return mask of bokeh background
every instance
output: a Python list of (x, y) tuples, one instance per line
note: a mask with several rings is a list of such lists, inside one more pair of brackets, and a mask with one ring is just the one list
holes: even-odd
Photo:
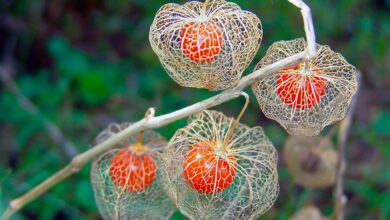
[[(0, 0), (0, 9), (0, 214), (10, 199), (22, 194), (67, 164), (74, 154), (90, 149), (93, 138), (111, 122), (135, 121), (140, 119), (148, 107), (155, 106), (158, 114), (168, 113), (209, 97), (216, 93), (198, 89), (182, 88), (172, 81), (164, 71), (148, 42), (148, 32), (156, 10), (168, 1), (144, 0), (140, 1), (126, 0)], [(318, 41), (343, 54), (347, 60), (363, 72), (363, 81), (356, 112), (347, 145), (348, 166), (346, 175), (347, 219), (390, 219), (390, 74), (390, 0), (306, 0), (312, 8)], [(80, 173), (68, 179), (37, 200), (26, 206), (14, 219), (99, 219), (89, 179), (89, 164)], [(246, 74), (250, 73), (256, 63), (264, 55), (267, 48), (275, 41), (291, 39), (304, 36), (301, 16), (299, 10), (284, 0), (243, 1), (235, 0), (242, 8), (256, 13), (263, 22), (264, 36), (261, 48)], [(332, 211), (332, 189), (318, 190), (305, 189), (293, 184), (281, 157), (279, 164), (281, 191), (275, 206), (260, 219), (286, 219), (305, 205), (314, 204), (320, 207), (323, 213), (329, 215)], [(252, 101), (242, 121), (250, 126), (261, 125), (280, 153), (287, 134), (276, 122), (269, 120), (262, 115), (252, 94)], [(237, 115), (244, 100), (237, 99), (215, 108), (231, 116)], [(184, 119), (159, 130), (168, 140), (177, 129), (185, 125)], [(173, 219), (185, 219), (178, 211)]]

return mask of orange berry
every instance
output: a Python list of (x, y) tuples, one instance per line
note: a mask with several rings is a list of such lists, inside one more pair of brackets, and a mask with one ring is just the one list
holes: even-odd
[(109, 171), (112, 180), (119, 186), (124, 188), (129, 191), (138, 192), (145, 189), (150, 186), (153, 182), (155, 178), (156, 174), (156, 166), (153, 159), (151, 155), (145, 154), (139, 154), (135, 153), (128, 149), (121, 150), (112, 158)]
[(226, 160), (218, 156), (217, 156), (213, 148), (213, 143), (208, 142), (196, 144), (189, 150), (185, 157), (183, 165), (183, 173), (185, 181), (194, 189), (201, 193), (209, 194), (221, 192), (223, 190), (229, 187), (233, 182), (236, 172), (237, 164), (234, 156), (228, 156)]
[(303, 110), (311, 108), (319, 103), (321, 99), (325, 94), (327, 86), (326, 85), (326, 81), (324, 78), (317, 76), (323, 73), (315, 66), (312, 71), (316, 74), (307, 74), (309, 75), (300, 74), (301, 69), (300, 64), (296, 64), (283, 69), (279, 70), (276, 82), (277, 86), (277, 93), (284, 103), (292, 107)]
[(182, 53), (192, 60), (198, 63), (207, 63), (213, 61), (217, 57), (221, 50), (223, 46), (223, 34), (222, 30), (215, 22), (211, 21), (207, 21), (203, 22), (190, 22), (185, 24), (182, 28), (180, 34), (180, 41)]

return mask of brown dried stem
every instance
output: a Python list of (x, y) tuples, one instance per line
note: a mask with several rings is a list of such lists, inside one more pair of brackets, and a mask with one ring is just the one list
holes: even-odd
[[(338, 140), (338, 161), (339, 161), (336, 179), (336, 185), (334, 191), (334, 207), (333, 220), (341, 220), (345, 219), (345, 207), (347, 203), (347, 199), (344, 193), (344, 176), (346, 169), (347, 164), (346, 157), (346, 144), (355, 109), (360, 88), (359, 87), (357, 92), (353, 98), (348, 112), (346, 117), (341, 121), (339, 129)], [(358, 84), (360, 87), (361, 76), (361, 72), (357, 70), (357, 76)]]

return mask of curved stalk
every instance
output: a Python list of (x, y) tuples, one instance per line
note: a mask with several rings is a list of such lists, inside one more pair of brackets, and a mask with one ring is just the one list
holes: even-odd
[(229, 129), (226, 136), (225, 137), (222, 145), (221, 148), (222, 151), (226, 150), (227, 144), (230, 140), (234, 132), (234, 131), (243, 115), (245, 112), (248, 106), (249, 102), (249, 96), (247, 93), (243, 92), (241, 92), (241, 95), (245, 97), (245, 101), (244, 105), (239, 114), (234, 121), (232, 125)]

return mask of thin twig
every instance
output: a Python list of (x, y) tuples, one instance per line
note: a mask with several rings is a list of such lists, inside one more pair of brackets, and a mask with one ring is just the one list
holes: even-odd
[[(143, 152), (144, 150), (144, 146), (142, 144), (144, 134), (144, 130), (141, 130), (138, 135), (137, 141), (135, 146), (135, 150), (138, 152)], [(147, 120), (152, 117), (154, 117), (155, 111), (155, 109), (153, 108), (149, 108), (145, 114), (145, 119)]]
[(245, 100), (245, 101), (244, 105), (239, 114), (233, 122), (232, 126), (231, 126), (226, 135), (222, 144), (221, 150), (224, 151), (227, 147), (228, 143), (230, 140), (239, 122), (246, 110), (248, 106), (250, 99), (249, 95), (247, 93), (243, 92), (241, 92), (241, 95), (244, 96)]
[(52, 122), (45, 117), (38, 108), (35, 104), (22, 94), (18, 86), (12, 78), (10, 73), (11, 71), (9, 65), (0, 65), (0, 81), (2, 81), (5, 87), (15, 95), (20, 106), (27, 112), (33, 115), (37, 115), (41, 116), (43, 124), (46, 130), (49, 135), (61, 148), (69, 159), (71, 159), (77, 155), (78, 151), (74, 144), (64, 136), (60, 129)]
[[(5, 220), (14, 213), (19, 210), (25, 205), (38, 197), (50, 189), (57, 184), (73, 174), (78, 172), (86, 163), (96, 156), (108, 150), (120, 142), (132, 135), (143, 130), (158, 128), (206, 109), (208, 109), (238, 97), (244, 89), (249, 86), (257, 80), (272, 74), (279, 70), (289, 66), (303, 61), (313, 57), (316, 54), (314, 46), (314, 53), (312, 48), (299, 53), (264, 67), (242, 78), (236, 87), (224, 91), (219, 94), (200, 102), (168, 114), (156, 117), (152, 117), (147, 120), (143, 119), (131, 125), (125, 129), (87, 151), (75, 157), (71, 163), (43, 182), (23, 195), (11, 201), (10, 206), (6, 212), (9, 216), (3, 216), (2, 220)], [(295, 0), (290, 0), (293, 4), (302, 9), (302, 15), (304, 19), (308, 45), (315, 45), (314, 28), (309, 27), (313, 27), (311, 14), (308, 6), (301, 1)]]
[(301, 8), (301, 11), (303, 19), (306, 36), (307, 41), (307, 45), (308, 55), (307, 59), (309, 59), (313, 58), (316, 54), (317, 53), (316, 48), (316, 38), (315, 34), (314, 23), (312, 17), (310, 8), (302, 1), (300, 0), (290, 0), (288, 1), (296, 6), (296, 7)]
[(336, 177), (336, 185), (334, 191), (334, 207), (333, 220), (343, 220), (345, 217), (345, 207), (347, 202), (347, 198), (344, 194), (344, 176), (346, 169), (347, 164), (346, 157), (346, 144), (353, 116), (355, 111), (361, 83), (360, 84), (361, 78), (361, 72), (358, 70), (357, 75), (358, 85), (359, 87), (351, 102), (347, 116), (341, 121), (339, 129), (338, 140), (338, 167)]

